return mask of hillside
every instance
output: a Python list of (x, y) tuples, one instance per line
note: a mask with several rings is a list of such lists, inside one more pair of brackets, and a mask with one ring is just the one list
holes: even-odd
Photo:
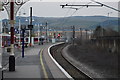
[(111, 29), (116, 30), (114, 31), (118, 31), (118, 22), (119, 24), (118, 20), (109, 20), (102, 22), (98, 24), (90, 26), (89, 29), (94, 29), (98, 26), (100, 25), (101, 26), (106, 29), (110, 28)]
[[(76, 28), (84, 28), (84, 29), (86, 28), (91, 29), (95, 29), (97, 25), (100, 25), (104, 27), (105, 28), (114, 28), (112, 29), (117, 30), (118, 22), (117, 17), (109, 17), (109, 18), (105, 16), (80, 16), (64, 17), (65, 18), (61, 17), (39, 17), (33, 16), (34, 22), (33, 20), (33, 25), (38, 24), (42, 24), (44, 25), (47, 20), (49, 28), (57, 27), (58, 28), (66, 27), (70, 27), (74, 25)], [(29, 23), (30, 22), (25, 20), (27, 19), (28, 21), (29, 17), (21, 17), (21, 25), (28, 25)], [(19, 18), (17, 15), (16, 19), (16, 23), (15, 26), (17, 27), (19, 22)], [(38, 27), (34, 27), (36, 31), (37, 28)], [(2, 20), (5, 21), (7, 20)], [(109, 26), (110, 25), (112, 26)]]

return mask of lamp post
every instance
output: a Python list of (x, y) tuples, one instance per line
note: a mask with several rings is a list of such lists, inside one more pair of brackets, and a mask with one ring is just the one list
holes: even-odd
[(26, 27), (27, 26), (23, 25), (21, 26), (22, 32), (22, 58), (24, 58), (24, 35)]
[(46, 29), (45, 30), (46, 35), (45, 33), (46, 38), (46, 42), (48, 42), (48, 22), (46, 22), (45, 25), (40, 24), (40, 34), (42, 34), (42, 28)]
[(43, 38), (45, 38), (41, 35), (44, 35), (42, 33), (42, 29), (45, 28), (45, 25), (40, 24), (40, 34), (39, 45), (42, 44), (43, 46)]
[(27, 1), (30, 1), (28, 0), (3, 0), (2, 4), (3, 2), (3, 5), (7, 11), (7, 12), (9, 16), (10, 22), (10, 24), (11, 28), (10, 26), (11, 36), (11, 52), (9, 58), (9, 71), (15, 71), (15, 62), (14, 49), (14, 31), (15, 17), (17, 12), (22, 5)]
[(40, 28), (39, 24), (35, 24), (35, 28), (36, 26), (38, 30), (37, 29), (37, 34), (36, 34), (38, 38), (38, 45), (39, 43), (39, 38), (40, 34), (38, 33), (40, 33), (39, 26)]

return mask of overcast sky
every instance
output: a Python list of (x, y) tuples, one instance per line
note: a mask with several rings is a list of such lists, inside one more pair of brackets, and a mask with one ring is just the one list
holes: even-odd
[[(76, 11), (75, 9), (63, 8), (60, 7), (61, 4), (86, 4), (92, 1), (90, 0), (32, 0), (28, 2), (23, 5), (20, 9), (20, 10), (23, 14), (25, 11), (26, 15), (22, 15), (21, 13), (21, 16), (29, 16), (29, 8), (32, 7), (33, 7), (33, 16), (46, 17), (67, 17), (72, 15), (73, 16), (97, 16), (99, 15), (104, 16), (108, 16), (108, 13), (113, 12), (110, 15), (110, 17), (116, 17), (118, 16), (118, 12), (113, 10), (106, 7), (90, 7), (86, 8), (86, 7), (80, 9)], [(118, 9), (118, 1), (120, 0), (95, 0), (101, 2), (117, 9)], [(7, 14), (6, 11), (4, 11), (2, 12), (0, 17), (3, 18), (7, 18), (9, 17), (5, 15)], [(99, 5), (93, 2), (90, 4), (95, 5)], [(81, 7), (76, 7), (79, 8)]]

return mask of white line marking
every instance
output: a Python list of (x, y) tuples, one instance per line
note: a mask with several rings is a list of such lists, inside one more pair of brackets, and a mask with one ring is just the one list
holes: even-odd
[(66, 77), (72, 80), (75, 80), (62, 68), (59, 64), (58, 62), (57, 64), (57, 62), (52, 56), (50, 53), (50, 48), (56, 45), (58, 45), (63, 43), (65, 42), (59, 42), (61, 43), (57, 43), (52, 45), (48, 48), (48, 53), (50, 57), (60, 70), (64, 73)]

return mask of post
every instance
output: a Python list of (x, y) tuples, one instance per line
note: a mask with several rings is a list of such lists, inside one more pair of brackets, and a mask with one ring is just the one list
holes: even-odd
[(82, 41), (82, 28), (80, 28), (81, 36), (80, 37)]
[(108, 15), (108, 19), (109, 23), (108, 21), (108, 26), (110, 26), (110, 20), (109, 22), (110, 16), (111, 13), (112, 15), (112, 12), (109, 12)]
[(24, 58), (24, 37), (25, 29), (22, 29), (22, 58)]
[(48, 39), (47, 28), (47, 21), (46, 24), (46, 42), (49, 42), (47, 41)]
[(73, 26), (73, 44), (74, 46), (75, 34), (75, 26)]
[(38, 45), (40, 41), (39, 42), (40, 36), (40, 27), (38, 23)]
[(10, 23), (11, 29), (10, 27), (11, 33), (11, 53), (9, 57), (9, 71), (15, 71), (15, 63), (14, 50), (14, 0), (11, 0), (10, 5)]
[[(32, 25), (32, 7), (30, 7), (30, 25)], [(32, 40), (31, 42), (32, 34), (32, 29), (30, 29), (30, 47), (32, 46), (32, 42), (31, 44)]]
[(21, 12), (19, 12), (19, 31), (18, 29), (19, 33), (19, 46), (20, 48), (21, 41), (20, 34), (21, 32), (20, 31), (21, 27), (21, 23), (20, 18)]
[[(2, 68), (2, 53), (4, 53), (2, 52), (2, 19), (0, 19), (0, 26), (1, 26), (0, 28), (0, 34), (1, 36), (0, 36), (0, 68)], [(0, 16), (1, 16), (1, 13), (0, 13)], [(1, 11), (0, 11), (1, 12)]]
[(40, 26), (40, 38), (42, 35), (42, 23)]
[(104, 37), (103, 32), (104, 29), (102, 27), (102, 46), (104, 49), (104, 38), (103, 35)]
[(110, 13), (108, 13), (108, 26), (110, 25), (109, 21), (110, 23), (109, 18)]
[(87, 39), (87, 29), (85, 30), (86, 32), (86, 41)]

